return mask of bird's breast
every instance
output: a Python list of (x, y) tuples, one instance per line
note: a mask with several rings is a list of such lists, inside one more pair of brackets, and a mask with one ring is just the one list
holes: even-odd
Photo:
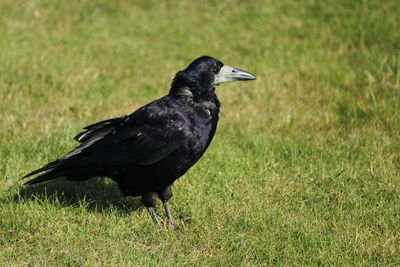
[(190, 125), (189, 130), (190, 136), (187, 143), (187, 148), (191, 153), (195, 157), (200, 157), (204, 153), (211, 141), (214, 135), (217, 126), (218, 118), (218, 112), (214, 107), (212, 103), (203, 102), (198, 104), (194, 107), (193, 111), (190, 116)]
[(209, 119), (211, 120), (213, 118), (213, 114), (215, 116), (217, 112), (217, 108), (216, 104), (211, 101), (203, 101), (198, 104), (197, 105), (197, 109), (201, 112), (198, 114), (204, 115)]

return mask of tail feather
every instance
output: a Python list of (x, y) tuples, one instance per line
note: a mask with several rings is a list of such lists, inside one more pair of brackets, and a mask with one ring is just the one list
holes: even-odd
[(54, 178), (59, 178), (63, 177), (61, 176), (53, 170), (46, 172), (24, 183), (24, 185), (30, 185), (35, 184), (49, 180), (53, 179)]
[(24, 183), (24, 185), (29, 185), (38, 183), (52, 179), (57, 178), (66, 177), (69, 162), (62, 158), (49, 163), (42, 167), (27, 174), (21, 178), (21, 180), (39, 173), (43, 172), (43, 173), (32, 179)]
[[(73, 167), (73, 166), (59, 166), (55, 168), (47, 171), (28, 181), (23, 184), (26, 185), (30, 185), (35, 184), (49, 180), (59, 178), (65, 178), (71, 181), (83, 181), (92, 177), (101, 176), (111, 177), (110, 172), (107, 168), (98, 166)], [(25, 176), (27, 177), (36, 173), (40, 172), (40, 169), (33, 172)], [(41, 168), (42, 169), (45, 167)]]
[(63, 160), (58, 159), (58, 160), (53, 161), (42, 167), (38, 169), (27, 174), (20, 179), (24, 179), (28, 177), (48, 170), (53, 169), (61, 165), (62, 161)]

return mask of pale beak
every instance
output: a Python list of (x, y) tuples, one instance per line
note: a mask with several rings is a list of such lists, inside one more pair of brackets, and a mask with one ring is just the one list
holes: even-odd
[(255, 80), (256, 78), (255, 76), (243, 70), (224, 65), (220, 70), (218, 74), (215, 75), (214, 81), (214, 85), (216, 85), (220, 84), (224, 82), (234, 81), (251, 80)]

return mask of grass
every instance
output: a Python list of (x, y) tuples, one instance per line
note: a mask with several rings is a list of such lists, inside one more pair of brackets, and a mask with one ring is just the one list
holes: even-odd
[[(243, 265), (400, 266), (400, 260), (400, 71), (400, 9), (397, 1), (333, 1), (158, 1), (20, 1), (2, 0), (0, 4), (0, 153), (1, 167), (0, 188), (0, 266), (107, 265), (163, 265), (232, 266)], [(62, 155), (77, 144), (71, 139), (84, 125), (130, 112), (149, 101), (166, 94), (172, 75), (200, 55), (211, 55), (230, 65), (248, 70), (260, 78), (255, 82), (225, 84), (216, 89), (223, 106), (219, 127), (215, 139), (202, 160), (174, 185), (175, 196), (170, 202), (179, 227), (178, 231), (158, 231), (137, 199), (122, 197), (111, 180), (97, 178), (81, 184), (57, 181), (26, 188), (18, 177)]]

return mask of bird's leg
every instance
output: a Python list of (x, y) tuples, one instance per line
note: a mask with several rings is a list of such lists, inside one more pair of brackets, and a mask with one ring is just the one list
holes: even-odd
[(155, 210), (156, 204), (156, 193), (152, 192), (150, 192), (141, 196), (142, 203), (146, 206), (155, 224), (159, 227), (161, 227), (158, 217)]
[(167, 202), (165, 202), (163, 203), (164, 207), (168, 220), (168, 224), (171, 229), (175, 230), (177, 228), (175, 224), (173, 222), (172, 214), (171, 214), (169, 206)]
[(171, 186), (168, 186), (158, 193), (158, 195), (162, 201), (167, 216), (168, 222), (169, 227), (174, 230), (177, 228), (173, 221), (172, 215), (168, 204), (167, 201), (171, 198), (173, 194), (172, 191)]
[(161, 227), (161, 224), (160, 223), (157, 215), (154, 208), (152, 207), (147, 207), (148, 210), (153, 220), (153, 222), (158, 226), (156, 227)]

